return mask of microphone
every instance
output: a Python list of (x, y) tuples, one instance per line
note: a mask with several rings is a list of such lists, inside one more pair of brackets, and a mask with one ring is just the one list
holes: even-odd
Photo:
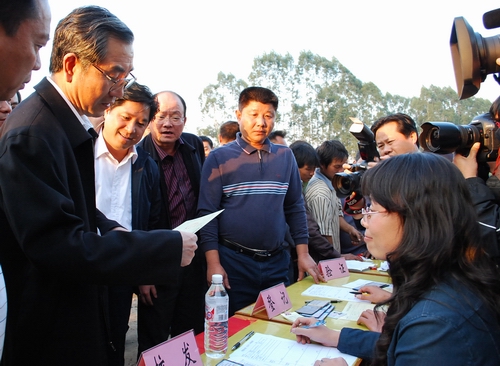
[(485, 28), (488, 29), (493, 29), (499, 27), (500, 27), (500, 9), (496, 9), (487, 12), (483, 14), (483, 23)]

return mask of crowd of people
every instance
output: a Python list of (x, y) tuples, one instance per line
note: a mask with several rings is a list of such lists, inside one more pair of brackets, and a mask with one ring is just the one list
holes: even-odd
[[(54, 35), (48, 76), (34, 87), (35, 92), (22, 102), (19, 91), (30, 79), (32, 70), (41, 69), (39, 50), (48, 42), (51, 16), (48, 0), (7, 1), (0, 3), (0, 44), (8, 57), (0, 57), (0, 236), (0, 323), (1, 365), (59, 364), (124, 366), (125, 341), (133, 293), (138, 294), (138, 354), (187, 330), (204, 331), (204, 296), (213, 274), (221, 274), (229, 296), (229, 315), (256, 301), (259, 292), (279, 283), (288, 285), (309, 275), (317, 283), (325, 281), (316, 263), (321, 260), (340, 257), (361, 261), (366, 256), (387, 260), (394, 289), (392, 294), (373, 287), (363, 287), (361, 298), (377, 303), (376, 311), (364, 312), (360, 320), (370, 331), (344, 329), (338, 333), (323, 326), (305, 329), (312, 320), (300, 317), (291, 327), (299, 342), (318, 342), (378, 365), (409, 365), (441, 363), (499, 365), (500, 357), (499, 209), (492, 190), (478, 174), (476, 155), (480, 144), (474, 144), (468, 156), (455, 155), (454, 164), (441, 156), (419, 152), (418, 127), (411, 117), (399, 112), (380, 118), (371, 125), (381, 159), (370, 163), (362, 181), (361, 194), (340, 200), (331, 182), (336, 173), (343, 172), (350, 156), (341, 141), (327, 140), (315, 148), (305, 141), (295, 141), (288, 146), (285, 131), (273, 130), (280, 99), (272, 90), (255, 85), (240, 92), (235, 118), (220, 125), (217, 147), (209, 137), (183, 132), (187, 121), (187, 104), (180, 94), (166, 89), (155, 94), (146, 86), (138, 83), (133, 73), (133, 32), (109, 10), (94, 5), (77, 8), (58, 23)], [(176, 230), (185, 221), (224, 209), (197, 234)], [(346, 364), (342, 359), (323, 360), (316, 364)], [(386, 314), (379, 305), (389, 306)]]

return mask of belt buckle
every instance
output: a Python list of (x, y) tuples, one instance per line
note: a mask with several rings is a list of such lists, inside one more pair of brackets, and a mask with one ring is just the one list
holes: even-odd
[(259, 261), (263, 261), (271, 257), (271, 252), (270, 254), (267, 250), (266, 252), (259, 253), (259, 252), (253, 254), (253, 259)]

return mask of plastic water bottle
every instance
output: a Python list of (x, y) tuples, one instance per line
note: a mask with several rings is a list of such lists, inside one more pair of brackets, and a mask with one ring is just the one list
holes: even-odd
[(219, 274), (214, 274), (212, 277), (212, 283), (205, 297), (205, 325), (204, 342), (206, 355), (211, 358), (223, 358), (228, 348), (228, 320), (229, 298), (223, 284), (223, 276)]

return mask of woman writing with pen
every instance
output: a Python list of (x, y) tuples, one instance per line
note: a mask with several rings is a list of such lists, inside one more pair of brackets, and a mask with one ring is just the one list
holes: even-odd
[[(447, 160), (435, 154), (421, 153), (400, 155), (384, 161), (364, 174), (362, 185), (363, 193), (370, 196), (372, 205), (364, 211), (362, 222), (366, 229), (365, 240), (369, 250), (376, 258), (388, 260), (390, 267), (390, 274), (394, 288), (391, 296), (382, 303), (389, 306), (381, 333), (345, 328), (339, 332), (320, 326), (307, 329), (303, 326), (313, 324), (316, 319), (300, 318), (294, 322), (291, 331), (297, 335), (297, 341), (303, 343), (318, 342), (326, 346), (336, 347), (342, 352), (368, 360), (374, 365), (500, 365), (500, 279), (499, 272), (484, 251), (477, 235), (479, 230), (476, 216), (465, 180), (459, 170)], [(346, 365), (344, 359), (325, 359), (316, 361), (315, 365)]]

